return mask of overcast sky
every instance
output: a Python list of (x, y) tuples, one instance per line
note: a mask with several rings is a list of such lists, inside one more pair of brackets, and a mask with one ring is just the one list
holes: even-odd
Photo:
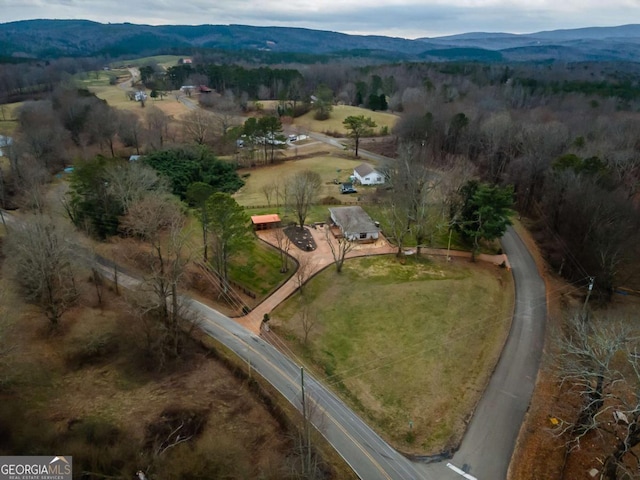
[(0, 22), (40, 18), (61, 19), (86, 19), (106, 23), (126, 22), (155, 25), (166, 24), (232, 24), (301, 27), (342, 32), (352, 34), (370, 34), (411, 38), (437, 36), (469, 32), (496, 32), (527, 33), (545, 30), (594, 26), (612, 26), (640, 22), (640, 0), (259, 0), (135, 0), (128, 2), (109, 0), (0, 0)]

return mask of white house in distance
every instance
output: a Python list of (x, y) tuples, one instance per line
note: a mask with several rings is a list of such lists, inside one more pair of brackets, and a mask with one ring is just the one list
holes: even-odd
[(370, 165), (365, 163), (362, 163), (354, 169), (354, 175), (355, 179), (362, 185), (370, 185), (383, 184), (385, 183), (385, 179), (383, 174), (376, 170)]
[(347, 206), (345, 207), (339, 207), (329, 208), (330, 216), (333, 223), (339, 230), (339, 233), (335, 232), (336, 236), (342, 236), (351, 241), (355, 241), (367, 243), (376, 241), (379, 236), (379, 227), (360, 206)]
[(0, 135), (0, 156), (7, 154), (13, 143), (13, 138), (8, 136)]

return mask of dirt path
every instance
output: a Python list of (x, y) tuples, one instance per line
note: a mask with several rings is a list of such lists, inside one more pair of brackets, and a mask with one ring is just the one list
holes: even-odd
[[(246, 316), (235, 318), (237, 322), (252, 332), (259, 334), (262, 321), (265, 314), (269, 314), (281, 303), (294, 293), (298, 289), (297, 280), (294, 275), (276, 291), (257, 306)], [(335, 262), (325, 235), (325, 227), (309, 228), (317, 247), (315, 251), (308, 252), (292, 247), (290, 253), (296, 260), (309, 262), (310, 270), (308, 279)], [(397, 249), (386, 240), (381, 234), (377, 242), (366, 244), (358, 244), (347, 254), (346, 258), (351, 258), (376, 255), (395, 254)], [(506, 255), (493, 255), (479, 254), (477, 259), (499, 265), (503, 263), (510, 268)], [(257, 231), (258, 237), (263, 241), (277, 248), (277, 244), (273, 230)], [(447, 256), (447, 249), (437, 249), (423, 248), (421, 252), (430, 255)], [(471, 259), (471, 252), (458, 251), (450, 250), (448, 256)], [(412, 254), (412, 250), (404, 250), (408, 254)], [(331, 237), (331, 242), (336, 240)]]

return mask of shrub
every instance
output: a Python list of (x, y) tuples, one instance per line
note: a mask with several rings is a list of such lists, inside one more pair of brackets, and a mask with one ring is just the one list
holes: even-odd
[(101, 332), (93, 333), (87, 336), (79, 336), (71, 339), (70, 344), (66, 350), (66, 360), (70, 367), (75, 368), (81, 368), (85, 365), (98, 363), (117, 351), (119, 342), (111, 332)]

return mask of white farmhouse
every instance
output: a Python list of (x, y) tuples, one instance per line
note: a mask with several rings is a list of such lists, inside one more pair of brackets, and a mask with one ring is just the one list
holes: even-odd
[(383, 174), (376, 170), (370, 165), (365, 163), (363, 163), (354, 169), (354, 173), (353, 175), (358, 182), (362, 185), (372, 185), (383, 184), (385, 183), (385, 179)]
[(342, 207), (329, 208), (330, 215), (332, 223), (339, 229), (339, 235), (351, 241), (364, 242), (362, 243), (375, 242), (379, 236), (379, 227), (360, 206), (348, 206)]

